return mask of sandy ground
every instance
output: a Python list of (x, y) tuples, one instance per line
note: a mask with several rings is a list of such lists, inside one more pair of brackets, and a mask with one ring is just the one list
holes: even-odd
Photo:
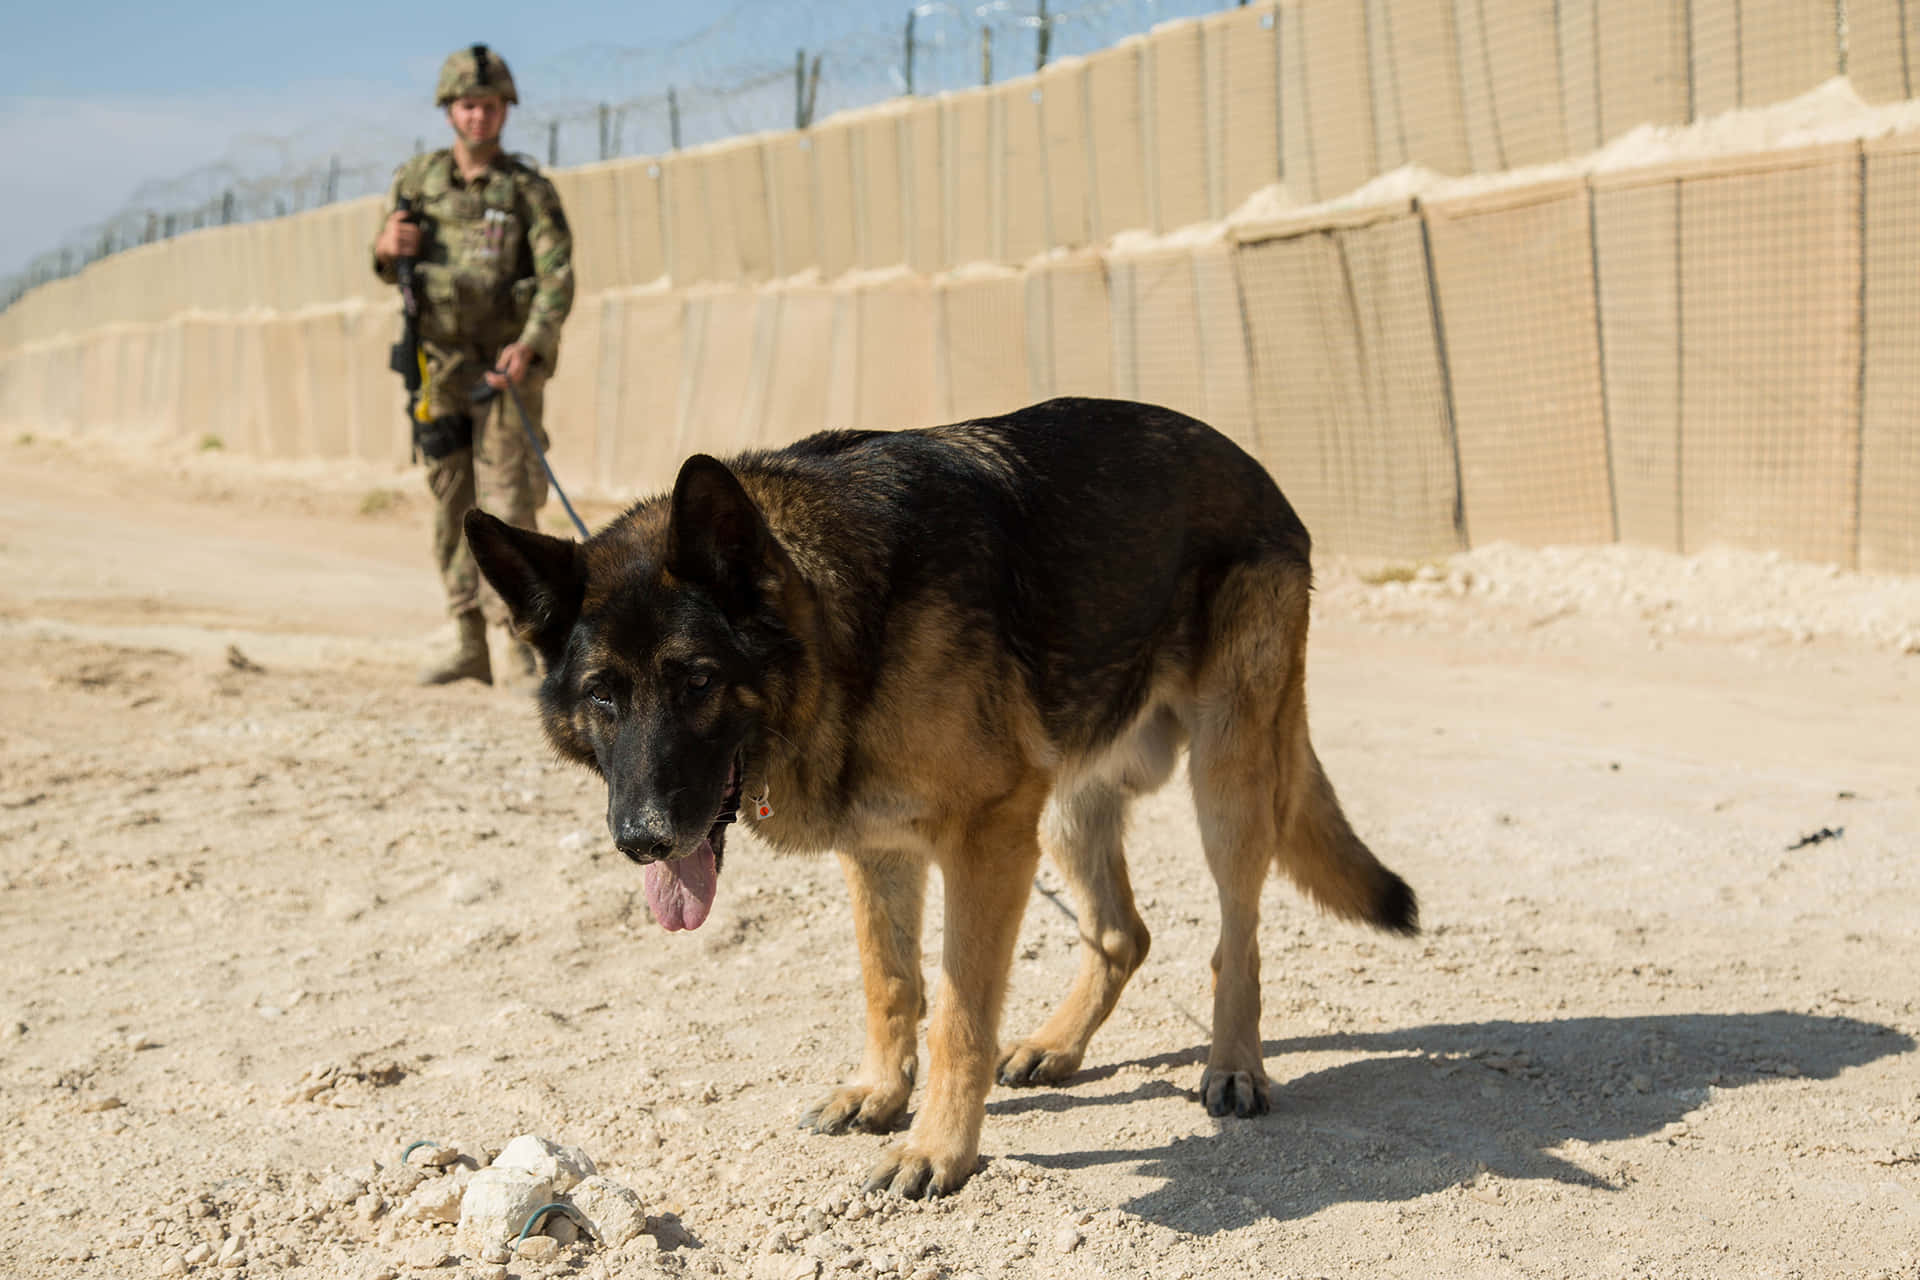
[[(1404, 942), (1320, 918), (1277, 882), (1265, 894), (1265, 1037), (1277, 1108), (1257, 1121), (1213, 1121), (1197, 1106), (1215, 914), (1182, 788), (1172, 785), (1137, 815), (1132, 864), (1154, 951), (1069, 1087), (992, 1094), (981, 1171), (958, 1196), (922, 1205), (852, 1194), (882, 1138), (805, 1135), (796, 1115), (856, 1064), (860, 1010), (856, 959), (836, 864), (736, 845), (707, 927), (670, 937), (648, 919), (637, 872), (608, 847), (598, 783), (550, 760), (523, 689), (415, 689), (409, 677), (440, 623), (414, 479), (27, 439), (0, 444), (0, 1120), (0, 1274), (11, 1276), (822, 1276), (1920, 1276), (1920, 651), (1920, 586), (1727, 553), (1686, 559), (1626, 549), (1486, 550), (1431, 566), (1322, 565), (1309, 684), (1316, 741), (1358, 829), (1421, 893), (1426, 934)], [(401, 1156), (426, 1138), (482, 1161), (523, 1132), (575, 1146), (644, 1201), (648, 1232), (616, 1248), (580, 1242), (546, 1261), (462, 1253), (449, 1226), (408, 1219), (402, 1205), (437, 1173)], [(1028, 908), (1005, 1034), (1036, 1024), (1072, 974), (1077, 932), (1061, 906), (1037, 892)]]

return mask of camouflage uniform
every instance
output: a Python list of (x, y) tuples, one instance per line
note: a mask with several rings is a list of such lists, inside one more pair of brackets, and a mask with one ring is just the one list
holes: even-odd
[[(561, 328), (574, 300), (570, 231), (556, 190), (529, 162), (500, 150), (482, 175), (470, 182), (462, 178), (451, 149), (416, 156), (397, 170), (389, 197), (389, 212), (406, 197), (421, 220), (424, 240), (414, 270), (420, 343), (427, 367), (418, 420), (464, 415), (471, 420), (471, 446), (425, 461), (436, 508), (432, 550), (455, 618), (477, 609), (498, 626), (508, 621), (504, 606), (478, 572), (461, 530), (465, 511), (476, 506), (512, 524), (532, 529), (548, 488), (545, 470), (527, 440), (511, 397), (505, 391), (478, 407), (471, 396), (507, 344), (519, 340), (534, 352), (536, 360), (515, 389), (543, 449), (548, 441), (542, 423), (543, 386), (557, 365)], [(472, 56), (462, 52), (449, 59), (439, 89), (442, 106), (472, 85)], [(374, 258), (374, 271), (385, 281), (397, 283), (396, 268)], [(491, 89), (498, 93), (505, 63), (478, 49), (497, 68)], [(515, 102), (510, 78), (505, 78), (503, 97)]]

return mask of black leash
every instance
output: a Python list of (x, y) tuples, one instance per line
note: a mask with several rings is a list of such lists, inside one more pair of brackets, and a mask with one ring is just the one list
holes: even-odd
[[(584, 541), (590, 538), (590, 533), (568, 499), (523, 406), (514, 384), (508, 380), (505, 389), (519, 417), (525, 436), (539, 458), (555, 493)], [(483, 403), (497, 395), (497, 389), (482, 381), (476, 389), (476, 402)]]

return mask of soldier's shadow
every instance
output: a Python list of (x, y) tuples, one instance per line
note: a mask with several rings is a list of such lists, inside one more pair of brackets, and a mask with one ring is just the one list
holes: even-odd
[[(1164, 1180), (1163, 1187), (1123, 1205), (1133, 1213), (1185, 1232), (1206, 1235), (1261, 1220), (1301, 1218), (1338, 1202), (1412, 1199), (1491, 1174), (1607, 1188), (1608, 1180), (1553, 1152), (1571, 1142), (1598, 1143), (1658, 1133), (1707, 1101), (1711, 1088), (1740, 1087), (1783, 1076), (1827, 1080), (1847, 1068), (1915, 1050), (1914, 1039), (1890, 1028), (1849, 1018), (1766, 1012), (1442, 1024), (1369, 1034), (1344, 1034), (1271, 1041), (1263, 1046), (1275, 1081), (1273, 1113), (1256, 1119), (1216, 1121), (1217, 1132), (1156, 1147), (1104, 1147), (1065, 1153), (1008, 1153), (1038, 1166), (1069, 1169), (1115, 1163)], [(1093, 1098), (1052, 1091), (1001, 1093), (988, 1106), (995, 1113), (1125, 1104), (1181, 1091), (1157, 1076), (1128, 1091)], [(1364, 1059), (1298, 1076), (1288, 1072), (1288, 1055), (1313, 1051), (1366, 1054)], [(1203, 1063), (1206, 1045), (1138, 1061), (1137, 1065), (1168, 1066)], [(1126, 1064), (1088, 1069), (1074, 1084), (1111, 1077)]]

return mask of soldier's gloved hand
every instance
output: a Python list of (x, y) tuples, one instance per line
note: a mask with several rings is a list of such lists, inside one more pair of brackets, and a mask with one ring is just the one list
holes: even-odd
[(391, 262), (397, 258), (417, 256), (420, 248), (420, 229), (417, 223), (408, 221), (401, 211), (397, 210), (390, 214), (376, 242), (375, 253), (383, 262)]
[(488, 384), (498, 389), (503, 389), (510, 383), (519, 384), (536, 358), (532, 348), (523, 343), (513, 342), (502, 348), (496, 361), (494, 370), (487, 373), (484, 377)]

